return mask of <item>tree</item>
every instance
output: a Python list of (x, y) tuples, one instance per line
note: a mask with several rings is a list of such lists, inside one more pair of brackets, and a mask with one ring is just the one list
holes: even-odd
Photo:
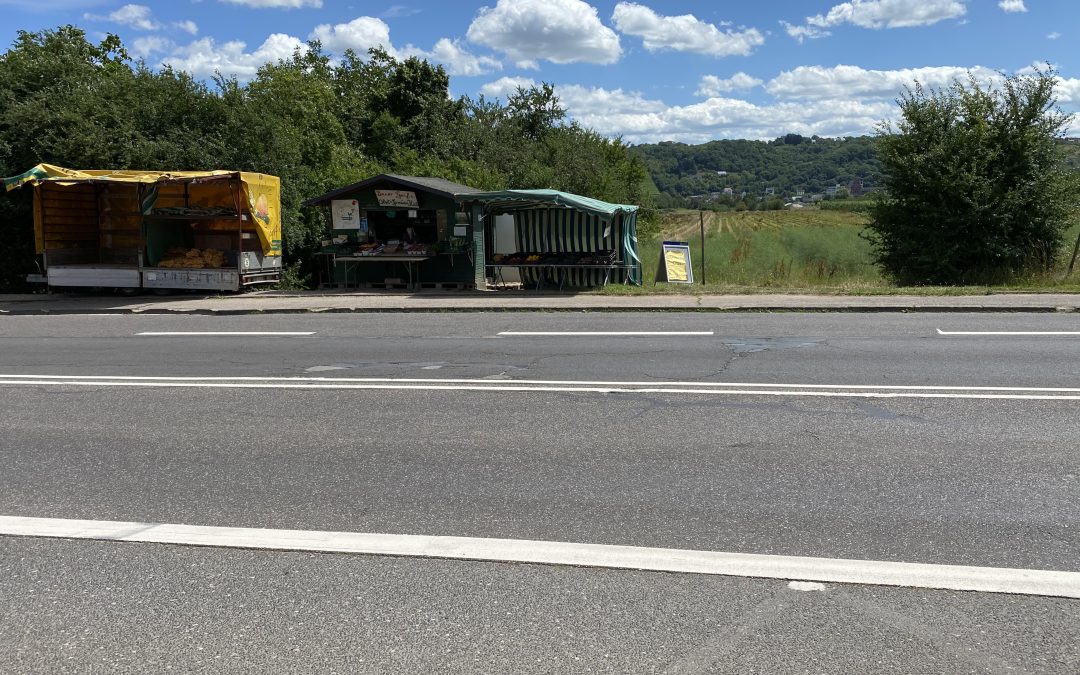
[(1006, 78), (1000, 86), (958, 81), (945, 90), (926, 89), (917, 83), (898, 99), (901, 117), (896, 129), (885, 123), (879, 130), (877, 147), (884, 174), (885, 195), (875, 204), (867, 235), (873, 245), (876, 262), (898, 282), (906, 284), (944, 284), (987, 283), (1051, 269), (1062, 252), (1063, 235), (1076, 200), (1078, 177), (1065, 166), (1057, 139), (1063, 136), (1069, 118), (1056, 107), (1053, 95), (1056, 78), (1051, 69)]

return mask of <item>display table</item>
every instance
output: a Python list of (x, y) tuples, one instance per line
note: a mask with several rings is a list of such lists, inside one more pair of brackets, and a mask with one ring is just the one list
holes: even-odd
[(507, 287), (502, 272), (504, 267), (515, 268), (519, 270), (536, 270), (541, 272), (538, 277), (535, 289), (539, 290), (544, 287), (545, 271), (550, 269), (552, 278), (557, 280), (559, 291), (563, 290), (566, 284), (569, 272), (573, 270), (600, 270), (604, 272), (601, 286), (605, 286), (609, 283), (612, 273), (616, 270), (625, 270), (629, 271), (632, 267), (616, 262), (611, 264), (599, 265), (575, 264), (552, 264), (540, 262), (528, 263), (518, 263), (490, 262), (484, 266), (490, 272), (496, 286)]
[(349, 266), (365, 263), (400, 263), (405, 266), (408, 276), (408, 289), (415, 289), (419, 281), (419, 270), (416, 266), (421, 262), (429, 259), (434, 256), (427, 255), (382, 254), (372, 255), (341, 255), (331, 252), (324, 252), (316, 254), (327, 258), (327, 270), (334, 270), (338, 264), (345, 264), (345, 277), (347, 286)]

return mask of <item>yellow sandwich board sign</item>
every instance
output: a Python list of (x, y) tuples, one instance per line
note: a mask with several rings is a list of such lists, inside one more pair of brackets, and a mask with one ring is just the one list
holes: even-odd
[(687, 242), (664, 241), (656, 277), (656, 282), (680, 283), (693, 284), (693, 272), (691, 262), (690, 248)]

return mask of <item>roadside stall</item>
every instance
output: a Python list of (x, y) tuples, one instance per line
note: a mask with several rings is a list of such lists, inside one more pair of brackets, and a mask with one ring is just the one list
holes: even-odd
[(615, 204), (554, 190), (507, 190), (470, 194), (462, 198), (480, 207), (487, 223), (492, 223), (500, 216), (511, 215), (513, 219), (513, 243), (499, 242), (500, 228), (493, 224), (485, 229), (485, 250), (489, 251), (485, 265), (486, 275), (496, 287), (507, 285), (507, 270), (514, 270), (523, 285), (541, 288), (548, 286), (560, 288), (602, 286), (612, 281), (640, 285), (642, 277), (641, 261), (637, 249), (637, 206)]
[(42, 164), (18, 176), (3, 180), (8, 191), (30, 184), (34, 189), (34, 226), (36, 250), (42, 258), (43, 274), (32, 280), (46, 283), (51, 287), (80, 287), (178, 289), (234, 291), (246, 286), (280, 281), (281, 257), (280, 184), (276, 176), (234, 171), (190, 171), (176, 172), (77, 170)]
[(322, 208), (326, 214), (329, 237), (323, 240), (316, 262), (322, 287), (400, 289), (460, 289), (474, 287), (475, 254), (472, 219), (469, 213), (460, 209), (461, 200), (478, 191), (471, 187), (436, 178), (381, 174), (303, 202), (305, 206)]

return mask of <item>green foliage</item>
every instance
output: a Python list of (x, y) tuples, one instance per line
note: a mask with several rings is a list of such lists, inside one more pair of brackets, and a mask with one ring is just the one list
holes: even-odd
[(1078, 190), (1077, 175), (1066, 167), (1058, 142), (1069, 119), (1055, 107), (1053, 71), (1008, 77), (1000, 89), (956, 81), (948, 90), (925, 89), (917, 84), (900, 98), (901, 116), (898, 128), (884, 127), (877, 141), (888, 190), (875, 206), (868, 234), (878, 263), (891, 276), (903, 284), (956, 284), (997, 282), (1052, 269), (1062, 249), (1064, 229), (1068, 226)]
[[(741, 140), (720, 140), (697, 145), (669, 142), (634, 146), (632, 151), (644, 159), (658, 190), (684, 201), (692, 195), (710, 195), (731, 187), (736, 198), (744, 192), (754, 200), (768, 188), (774, 188), (778, 194), (788, 196), (799, 190), (809, 193), (819, 193), (838, 183), (845, 185), (853, 178), (861, 177), (870, 185), (875, 183), (880, 173), (880, 167), (871, 137), (859, 137), (834, 139), (789, 134), (772, 142)], [(731, 207), (740, 200), (730, 199)]]
[[(517, 91), (506, 103), (449, 97), (449, 79), (443, 67), (413, 58), (400, 61), (377, 48), (362, 56), (349, 52), (333, 63), (314, 41), (285, 60), (263, 66), (249, 83), (217, 76), (213, 88), (171, 69), (155, 70), (131, 61), (120, 40), (112, 35), (95, 44), (76, 26), (21, 34), (8, 51), (0, 55), (0, 176), (12, 176), (42, 162), (77, 168), (202, 169), (225, 168), (266, 173), (281, 177), (283, 234), (286, 260), (297, 280), (311, 272), (306, 266), (326, 227), (323, 214), (300, 206), (304, 200), (381, 172), (441, 177), (483, 189), (554, 188), (614, 202), (642, 204), (641, 229), (646, 233), (657, 222), (650, 202), (655, 191), (643, 160), (622, 143), (565, 121), (565, 112), (549, 83)], [(0, 200), (0, 288), (17, 288), (26, 273), (35, 271), (29, 191), (18, 191)]]
[(821, 202), (817, 205), (819, 209), (827, 211), (841, 211), (855, 213), (869, 214), (873, 211), (876, 202), (873, 197), (865, 197), (856, 199), (842, 199), (826, 200)]

